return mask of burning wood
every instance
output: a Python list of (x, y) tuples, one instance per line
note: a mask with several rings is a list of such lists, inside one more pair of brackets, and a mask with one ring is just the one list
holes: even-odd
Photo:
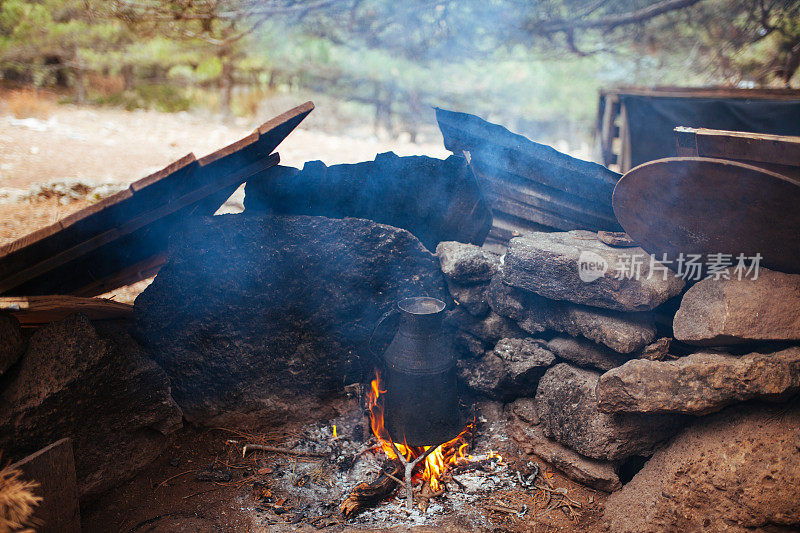
[[(389, 482), (382, 479), (384, 477), (404, 486), (406, 491), (406, 508), (410, 513), (413, 508), (413, 480), (416, 467), (421, 464), (423, 471), (417, 473), (427, 491), (426, 500), (441, 494), (447, 489), (441, 481), (448, 468), (468, 459), (465, 453), (474, 424), (469, 425), (453, 439), (444, 443), (418, 447), (395, 443), (390, 437), (384, 425), (383, 406), (378, 398), (387, 392), (382, 387), (380, 375), (377, 371), (376, 376), (372, 381), (368, 397), (368, 403), (372, 432), (378, 440), (380, 447), (396, 467), (394, 472), (387, 474), (384, 470), (379, 478), (372, 484), (361, 483), (339, 507), (345, 517), (351, 516), (368, 506), (376, 504), (389, 494), (376, 498), (372, 497), (373, 487), (376, 483), (378, 487)], [(397, 487), (391, 482), (392, 492)]]
[(351, 493), (342, 503), (339, 508), (342, 515), (346, 518), (352, 518), (360, 512), (378, 503), (393, 494), (401, 484), (398, 477), (402, 475), (403, 467), (398, 461), (392, 461), (386, 463), (382, 469), (381, 473), (377, 479), (370, 483), (362, 483), (355, 487)]

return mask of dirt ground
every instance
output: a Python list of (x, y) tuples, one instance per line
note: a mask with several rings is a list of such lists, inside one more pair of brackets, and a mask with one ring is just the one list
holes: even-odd
[[(402, 513), (386, 521), (385, 526), (367, 525), (358, 520), (345, 520), (336, 512), (318, 516), (304, 512), (305, 505), (297, 490), (288, 493), (284, 488), (286, 476), (303, 479), (301, 463), (309, 464), (324, 477), (309, 483), (308, 493), (314, 493), (310, 483), (324, 483), (337, 467), (321, 459), (257, 452), (242, 457), (241, 451), (243, 442), (257, 442), (284, 447), (304, 433), (303, 425), (292, 424), (272, 429), (267, 433), (235, 431), (223, 428), (199, 429), (185, 426), (165, 453), (129, 482), (91, 502), (85, 502), (81, 510), (83, 529), (86, 533), (119, 532), (162, 532), (166, 533), (213, 532), (282, 533), (292, 531), (413, 531), (418, 533), (447, 531), (546, 532), (598, 531), (600, 515), (606, 495), (574, 483), (548, 468), (545, 462), (536, 461), (542, 468), (539, 481), (565, 493), (582, 507), (577, 516), (570, 517), (559, 509), (545, 510), (544, 491), (536, 490), (490, 493), (471, 509), (439, 518), (432, 518), (429, 524), (412, 526)], [(508, 465), (519, 465), (532, 459), (523, 456), (512, 442), (498, 433), (477, 438), (491, 440)], [(200, 481), (195, 478), (195, 471), (209, 469), (230, 470), (232, 478), (226, 481)], [(496, 499), (519, 506), (525, 504), (524, 515), (490, 509)], [(402, 493), (381, 504), (385, 508), (402, 508)], [(331, 508), (336, 509), (340, 501), (331, 501)]]
[[(93, 182), (131, 182), (161, 168), (191, 152), (199, 158), (249, 134), (260, 124), (302, 102), (287, 98), (269, 106), (263, 117), (253, 120), (238, 119), (234, 124), (223, 124), (218, 118), (199, 112), (161, 113), (153, 111), (136, 111), (54, 104), (47, 117), (17, 119), (4, 106), (0, 92), (0, 187), (27, 188), (33, 183), (76, 178)], [(350, 163), (373, 159), (376, 153), (394, 151), (400, 155), (418, 154), (445, 157), (449, 154), (440, 143), (414, 144), (402, 139), (378, 140), (368, 127), (333, 133), (327, 133), (316, 128), (315, 114), (325, 114), (325, 108), (318, 107), (278, 148), (283, 165), (300, 166), (311, 160), (321, 160), (327, 164)]]

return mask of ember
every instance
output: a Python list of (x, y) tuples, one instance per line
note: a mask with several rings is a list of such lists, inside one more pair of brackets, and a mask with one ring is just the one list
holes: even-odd
[(463, 461), (471, 460), (471, 456), (465, 454), (474, 425), (474, 421), (453, 439), (438, 446), (434, 450), (430, 451), (431, 446), (416, 447), (398, 443), (393, 443), (384, 426), (383, 407), (379, 399), (381, 395), (387, 393), (382, 388), (380, 373), (376, 370), (376, 377), (372, 380), (370, 390), (368, 394), (368, 402), (372, 432), (378, 440), (381, 447), (389, 459), (393, 460), (398, 458), (396, 450), (402, 455), (406, 462), (411, 463), (416, 459), (425, 455), (421, 478), (423, 482), (429, 484), (431, 491), (438, 492), (443, 489), (441, 480), (447, 469)]

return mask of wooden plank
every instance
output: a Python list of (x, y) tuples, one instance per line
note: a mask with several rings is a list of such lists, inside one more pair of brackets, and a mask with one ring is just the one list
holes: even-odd
[(494, 213), (503, 213), (511, 215), (518, 218), (560, 230), (566, 231), (574, 229), (588, 229), (588, 226), (577, 221), (561, 217), (556, 214), (520, 203), (505, 197), (499, 196), (489, 192), (486, 195), (490, 202)]
[(130, 266), (111, 276), (94, 281), (78, 289), (73, 291), (76, 296), (81, 296), (90, 297), (109, 292), (117, 288), (125, 286), (156, 275), (166, 261), (166, 254), (158, 254)]
[(607, 96), (614, 95), (626, 95), (659, 96), (681, 98), (728, 98), (751, 99), (800, 100), (800, 90), (794, 89), (745, 89), (725, 87), (677, 87), (673, 86), (651, 87), (622, 87), (600, 91)]
[(114, 290), (110, 283), (138, 281), (127, 276), (140, 272), (135, 266), (149, 261), (165, 251), (168, 235), (174, 232), (188, 216), (212, 215), (231, 193), (250, 175), (266, 168), (263, 163), (274, 149), (313, 109), (313, 103), (307, 102), (265, 123), (250, 135), (199, 160), (189, 154), (161, 170), (135, 182), (126, 190), (7, 245), (0, 249), (0, 292), (24, 294), (96, 290)]
[(467, 151), (471, 154), (471, 165), (483, 160), (509, 173), (602, 205), (610, 206), (614, 186), (620, 176), (598, 164), (573, 158), (548, 146), (536, 143), (501, 126), (487, 122), (477, 116), (435, 108), (437, 118), (447, 149), (455, 153)]
[(235, 173), (221, 178), (210, 185), (193, 191), (171, 202), (143, 214), (116, 228), (108, 230), (69, 249), (65, 250), (0, 281), (0, 293), (19, 285), (31, 279), (92, 251), (123, 236), (133, 232), (169, 214), (198, 201), (212, 193), (232, 184), (239, 184), (243, 182), (250, 176), (279, 164), (279, 155), (276, 153)]
[(695, 128), (679, 127), (675, 129), (676, 140), (679, 146), (683, 145), (690, 149), (693, 138), (695, 155), (703, 157), (710, 157), (726, 159), (744, 160), (756, 162), (792, 166), (800, 166), (800, 137), (708, 129), (704, 128)]
[(132, 317), (133, 305), (100, 298), (90, 298), (62, 295), (45, 295), (43, 296), (0, 296), (0, 310), (5, 311), (15, 316), (22, 325), (44, 324), (63, 319), (72, 314), (80, 312), (85, 314), (92, 320), (127, 318)]
[(34, 492), (43, 499), (36, 508), (33, 517), (37, 524), (35, 529), (39, 533), (81, 533), (81, 527), (78, 491), (71, 440), (64, 438), (11, 465), (11, 468), (22, 471), (24, 480), (37, 482), (39, 486)]
[(584, 202), (574, 197), (538, 184), (534, 182), (526, 183), (511, 179), (502, 179), (502, 171), (484, 172), (484, 165), (476, 163), (475, 168), (482, 169), (478, 173), (481, 185), (496, 194), (541, 209), (561, 214), (565, 218), (582, 220), (602, 228), (610, 227), (615, 229), (618, 225), (609, 206), (609, 212), (604, 213), (594, 209), (595, 206), (588, 202)]
[(194, 153), (190, 153), (185, 156), (175, 161), (163, 169), (153, 173), (132, 183), (129, 188), (134, 194), (161, 182), (165, 178), (174, 174), (179, 171), (187, 168), (197, 161)]
[(18, 251), (41, 242), (50, 237), (58, 233), (80, 220), (87, 217), (100, 212), (110, 206), (131, 198), (132, 194), (129, 189), (125, 189), (114, 194), (96, 203), (86, 207), (75, 213), (69, 215), (56, 222), (22, 237), (11, 243), (7, 244), (0, 249), (0, 257), (8, 256)]

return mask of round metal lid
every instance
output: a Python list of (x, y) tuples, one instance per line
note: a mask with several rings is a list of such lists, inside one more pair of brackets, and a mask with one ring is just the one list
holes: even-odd
[(734, 262), (738, 253), (750, 257), (761, 254), (761, 265), (783, 272), (800, 273), (800, 183), (786, 176), (750, 165), (727, 160), (692, 157), (678, 157), (650, 161), (627, 172), (616, 185), (613, 195), (613, 206), (616, 217), (623, 228), (644, 250), (660, 259), (664, 253), (672, 262), (681, 254), (732, 254)]

